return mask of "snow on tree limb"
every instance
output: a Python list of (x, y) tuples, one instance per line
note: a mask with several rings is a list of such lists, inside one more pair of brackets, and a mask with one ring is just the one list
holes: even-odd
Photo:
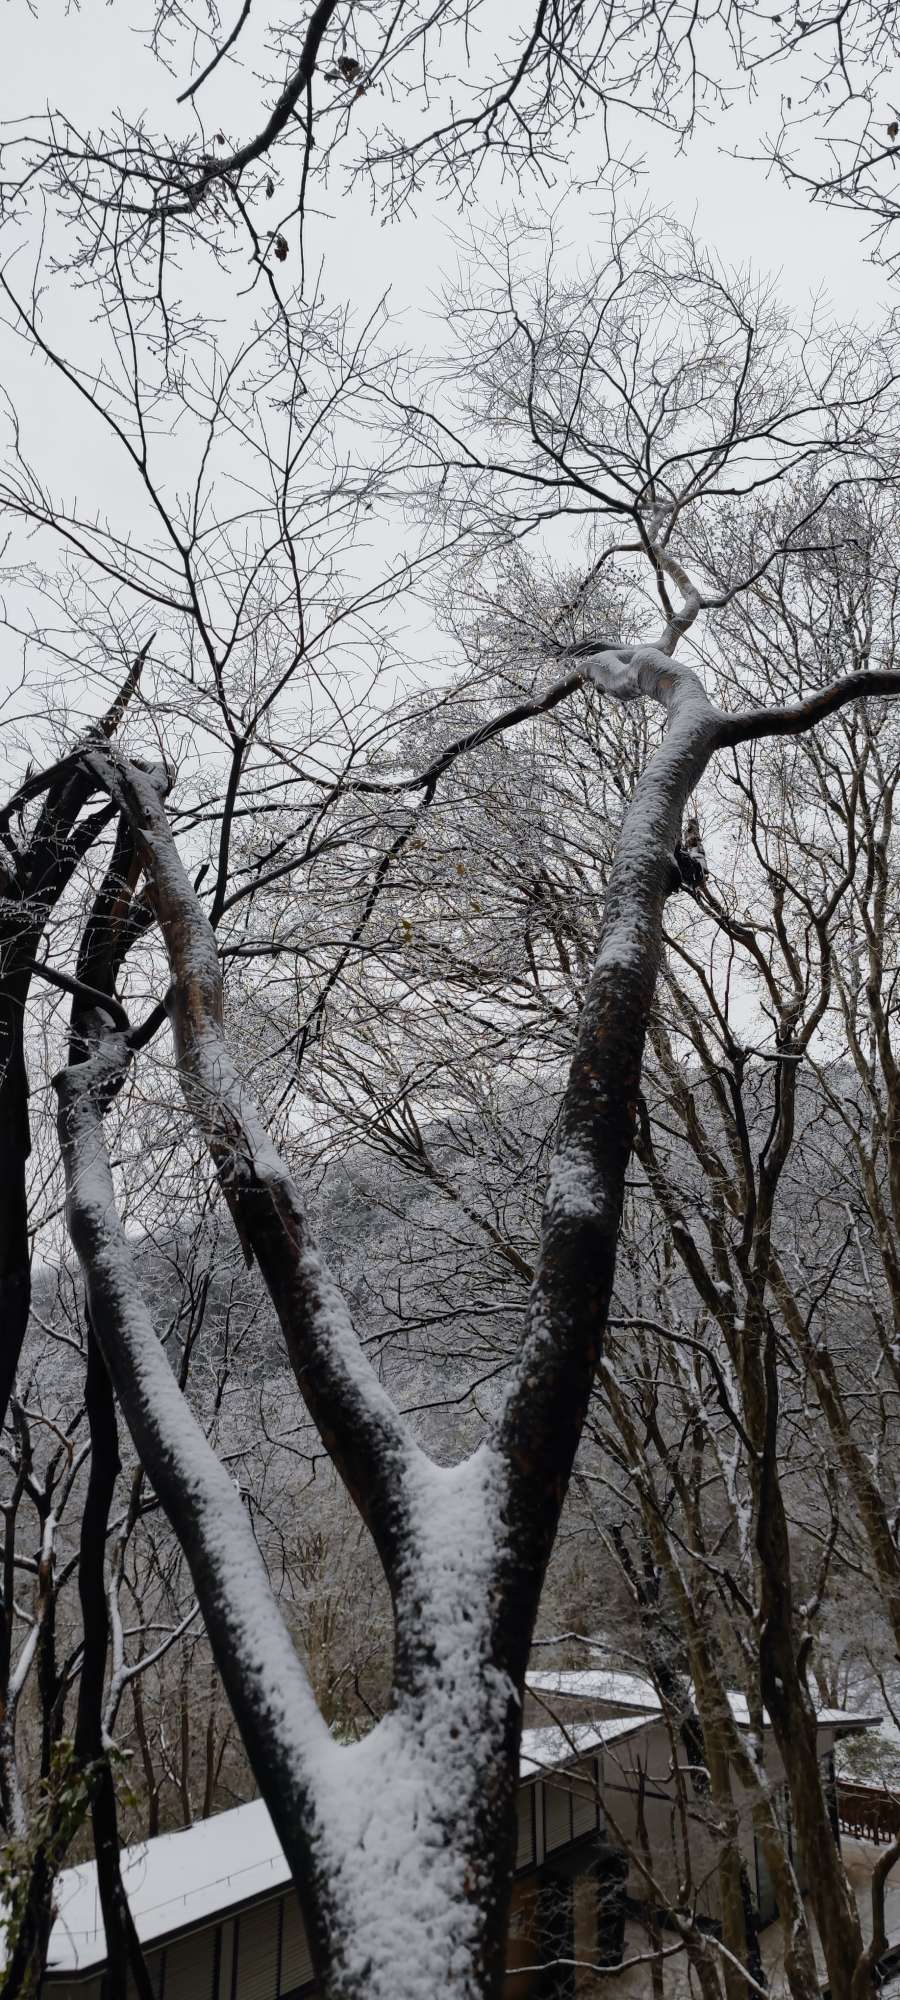
[(285, 1329), (296, 1350), (305, 1336), (302, 1373), (311, 1407), (327, 1412), (327, 1422), (368, 1428), (342, 1449), (355, 1468), (380, 1450), (390, 1522), (397, 1642), (394, 1709), (361, 1745), (333, 1744), (281, 1618), (241, 1500), (176, 1383), (142, 1297), (134, 1260), (117, 1212), (102, 1117), (126, 1075), (131, 1054), (126, 1035), (111, 1031), (100, 1009), (80, 1010), (76, 1046), (89, 1051), (56, 1078), (70, 1230), (84, 1272), (93, 1326), (139, 1454), (185, 1550), (216, 1657), (250, 1757), (297, 1881), (308, 1893), (307, 1918), (316, 1959), (334, 1993), (421, 1997), (433, 1987), (471, 1997), (481, 1991), (486, 1960), (498, 1961), (503, 1939), (495, 1902), (483, 1909), (466, 1889), (473, 1858), (503, 1855), (510, 1836), (520, 1704), (513, 1678), (495, 1661), (495, 1565), (504, 1540), (505, 1477), (499, 1455), (486, 1445), (460, 1467), (439, 1468), (406, 1436), (394, 1407), (357, 1352), (344, 1308), (312, 1246), (295, 1190), (233, 1068), (222, 1037), (218, 962), (214, 938), (185, 877), (163, 811), (161, 776), (92, 755), (92, 767), (127, 813), (150, 874), (154, 902), (173, 963), (172, 1013), (188, 1103), (231, 1191), (238, 1190), (238, 1213), (277, 1298), (305, 1318)]
[(254, 1768), (275, 1775), (268, 1795), (292, 1804), (301, 1826), (312, 1810), (304, 1758), (320, 1757), (330, 1738), (269, 1586), (264, 1563), (239, 1494), (178, 1387), (143, 1298), (133, 1254), (117, 1213), (109, 1158), (103, 1131), (103, 1109), (122, 1083), (130, 1059), (123, 1035), (101, 1032), (88, 1059), (70, 1066), (57, 1077), (59, 1136), (66, 1176), (69, 1229), (84, 1272), (92, 1320), (115, 1389), (139, 1453), (184, 1548), (203, 1607), (210, 1638)]
[(600, 1351), (612, 1288), (625, 1173), (630, 1154), (645, 1035), (662, 949), (662, 914), (684, 806), (712, 754), (719, 715), (694, 674), (655, 647), (590, 652), (585, 645), (578, 650), (587, 677), (618, 701), (649, 696), (664, 705), (670, 722), (665, 738), (643, 773), (626, 814), (608, 886), (597, 955), (581, 1017), (575, 1053), (563, 1102), (547, 1189), (538, 1269), (529, 1303), (527, 1332), (519, 1368), (500, 1424), (501, 1446), (512, 1464), (513, 1536), (520, 1561), (546, 1560), (549, 1550), (546, 1492), (537, 1474), (540, 1464), (552, 1465), (556, 1481), (555, 1508), (561, 1507)]
[[(856, 675), (802, 704), (730, 717), (713, 704), (695, 672), (674, 658), (676, 611), (657, 646), (579, 645), (576, 676), (616, 702), (653, 701), (664, 710), (668, 727), (639, 779), (621, 830), (549, 1176), (540, 1251), (519, 1365), (504, 1409), (483, 1449), (455, 1468), (436, 1467), (420, 1448), (360, 1350), (345, 1304), (318, 1256), (297, 1191), (225, 1046), (220, 962), (214, 933), (180, 860), (164, 807), (165, 774), (143, 770), (104, 745), (84, 753), (89, 775), (109, 792), (131, 827), (173, 974), (169, 1006), (184, 1097), (209, 1149), (246, 1249), (257, 1257), (283, 1327), (295, 1373), (316, 1424), (374, 1536), (391, 1583), (397, 1635), (392, 1709), (362, 1744), (341, 1750), (331, 1743), (272, 1602), (247, 1625), (231, 1529), (223, 1542), (218, 1518), (246, 1522), (227, 1477), (204, 1440), (201, 1478), (187, 1442), (193, 1425), (143, 1308), (114, 1206), (101, 1117), (129, 1062), (128, 1037), (94, 1025), (91, 1052), (58, 1080), (72, 1232), (89, 1282), (93, 1318), (139, 1451), (175, 1521), (243, 1735), (299, 1884), (307, 1888), (310, 1931), (329, 1993), (421, 1996), (439, 1984), (462, 1999), (492, 1989), (504, 1929), (498, 1904), (469, 1902), (459, 1867), (506, 1867), (522, 1684), (537, 1605), (606, 1329), (647, 1029), (662, 955), (663, 913), (686, 802), (711, 758), (732, 736), (804, 730), (859, 694), (900, 692), (900, 676)], [(672, 565), (689, 620), (696, 610), (687, 573)], [(275, 1621), (282, 1636), (260, 1652), (254, 1633)]]
[(400, 1481), (404, 1460), (418, 1447), (360, 1347), (346, 1304), (315, 1247), (297, 1188), (267, 1132), (258, 1107), (237, 1072), (224, 1038), (221, 970), (215, 936), (180, 859), (162, 804), (158, 778), (100, 749), (89, 753), (90, 767), (128, 814), (149, 879), (149, 889), (169, 958), (172, 980), (169, 1003), (181, 1082), (188, 1106), (209, 1148), (246, 1254), (256, 1256), (280, 1318), (295, 1374), (312, 1416), (373, 1534), (389, 1573), (397, 1561)]
[(900, 694), (900, 673), (888, 670), (865, 669), (835, 682), (799, 702), (770, 709), (756, 708), (722, 718), (716, 747), (730, 747), (741, 742), (770, 736), (800, 734), (811, 729), (854, 700)]

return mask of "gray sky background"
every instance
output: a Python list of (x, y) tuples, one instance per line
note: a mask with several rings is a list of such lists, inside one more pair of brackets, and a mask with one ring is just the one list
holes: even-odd
[[(799, 303), (823, 284), (840, 311), (877, 310), (889, 293), (885, 277), (868, 263), (864, 228), (857, 219), (813, 204), (753, 161), (730, 159), (730, 153), (760, 150), (763, 135), (777, 124), (780, 95), (791, 79), (786, 69), (761, 69), (752, 103), (736, 81), (730, 109), (700, 128), (682, 152), (663, 133), (635, 120), (630, 133), (632, 154), (646, 156), (645, 190), (653, 203), (669, 204), (683, 221), (695, 214), (698, 230), (725, 257), (780, 273), (785, 294)], [(69, 111), (84, 128), (108, 120), (119, 104), (132, 116), (145, 109), (153, 121), (170, 129), (194, 130), (189, 114), (173, 103), (187, 76), (180, 67), (169, 81), (135, 29), (138, 8), (88, 0), (76, 9), (59, 0), (42, 0), (36, 16), (17, 4), (3, 10), (4, 117), (16, 119), (57, 106)], [(348, 201), (338, 181), (333, 188), (329, 216), (322, 232), (332, 291), (375, 298), (388, 281), (399, 309), (416, 303), (446, 257), (445, 227), (458, 225), (458, 210), (426, 193), (399, 221), (381, 227), (362, 196)], [(221, 124), (234, 141), (257, 128), (260, 99), (251, 76), (222, 67), (199, 97), (208, 133)], [(596, 138), (586, 128), (573, 162), (589, 174)], [(540, 188), (531, 182), (527, 198), (530, 207), (540, 206)], [(503, 190), (483, 183), (489, 202), (503, 199)]]
[[(824, 294), (835, 316), (879, 319), (894, 303), (886, 272), (873, 264), (859, 219), (812, 204), (755, 161), (731, 157), (735, 152), (759, 153), (765, 132), (776, 125), (785, 72), (763, 71), (755, 102), (736, 92), (730, 109), (699, 129), (681, 152), (664, 134), (636, 122), (629, 133), (632, 156), (645, 162), (631, 199), (668, 208), (731, 264), (747, 264), (776, 277), (781, 298), (803, 317), (814, 294)], [(19, 121), (54, 106), (67, 109), (83, 130), (109, 120), (118, 104), (132, 117), (145, 109), (153, 125), (177, 131), (188, 114), (175, 111), (174, 100), (188, 73), (167, 78), (134, 29), (134, 8), (87, 1), (77, 10), (44, 0), (35, 17), (24, 4), (5, 7), (2, 26), (5, 116)], [(307, 239), (310, 262), (324, 258), (324, 294), (332, 304), (348, 300), (363, 314), (387, 291), (397, 338), (415, 348), (444, 347), (447, 337), (437, 312), (441, 274), (457, 264), (456, 236), (503, 206), (515, 206), (516, 192), (484, 177), (467, 212), (430, 191), (395, 221), (382, 223), (362, 190), (348, 195), (336, 179)], [(123, 521), (139, 518), (139, 502), (126, 468), (94, 418), (0, 327), (0, 379), (21, 420), (25, 440), (55, 490), (97, 505)], [(235, 143), (258, 127), (262, 98), (251, 75), (222, 69), (201, 98), (207, 133), (221, 125)], [(569, 197), (559, 211), (562, 181), (552, 190), (530, 183), (523, 203), (533, 218), (543, 202), (557, 210), (557, 226), (574, 251), (602, 249), (602, 194)], [(61, 286), (46, 299), (48, 330), (84, 358), (96, 339), (80, 302)], [(21, 648), (0, 631), (0, 688), (14, 683), (20, 670)], [(583, 179), (591, 176), (596, 138), (587, 127), (570, 163)], [(29, 246), (25, 241), (10, 270), (20, 285), (28, 268)], [(281, 172), (290, 175), (290, 161), (282, 157)]]
[[(878, 310), (889, 290), (884, 276), (868, 263), (864, 229), (856, 218), (815, 205), (754, 162), (732, 159), (729, 154), (760, 149), (763, 134), (777, 124), (779, 99), (786, 80), (785, 70), (760, 70), (753, 103), (737, 85), (730, 109), (700, 128), (682, 152), (663, 133), (635, 120), (630, 137), (634, 157), (646, 156), (645, 188), (653, 203), (669, 204), (684, 221), (695, 215), (698, 229), (723, 256), (781, 274), (784, 292), (799, 303), (824, 284), (840, 311)], [(173, 103), (186, 78), (181, 71), (169, 81), (134, 29), (135, 7), (87, 0), (76, 10), (57, 0), (43, 0), (36, 17), (23, 5), (6, 7), (3, 20), (5, 117), (17, 119), (56, 106), (69, 110), (83, 128), (109, 119), (119, 104), (133, 116), (144, 108), (159, 125), (192, 130), (190, 118)], [(381, 227), (362, 196), (349, 200), (337, 183), (333, 190), (329, 217), (322, 231), (332, 290), (358, 296), (364, 288), (373, 299), (389, 282), (398, 308), (416, 304), (446, 257), (445, 227), (458, 225), (458, 210), (424, 193), (399, 221)], [(259, 97), (252, 79), (233, 68), (220, 70), (200, 97), (208, 132), (222, 123), (231, 139), (245, 138), (258, 124)], [(586, 130), (575, 158), (580, 170), (590, 173), (594, 136)], [(532, 182), (528, 205), (540, 205), (541, 190)], [(502, 201), (503, 191), (483, 184), (490, 198)]]

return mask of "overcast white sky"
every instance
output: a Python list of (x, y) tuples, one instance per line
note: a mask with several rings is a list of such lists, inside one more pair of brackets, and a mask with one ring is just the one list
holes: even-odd
[[(812, 296), (823, 291), (837, 315), (880, 318), (893, 302), (889, 279), (871, 260), (858, 219), (814, 205), (755, 163), (731, 155), (761, 151), (763, 135), (776, 124), (783, 77), (763, 70), (761, 89), (751, 106), (743, 95), (711, 126), (702, 127), (681, 153), (664, 135), (642, 125), (632, 132), (632, 153), (645, 156), (645, 171), (635, 187), (635, 198), (669, 208), (732, 264), (753, 263), (760, 272), (778, 276), (781, 296), (802, 314)], [(66, 109), (82, 129), (109, 121), (119, 105), (133, 118), (146, 109), (152, 124), (177, 131), (183, 118), (174, 101), (186, 75), (168, 80), (134, 29), (135, 6), (86, 0), (77, 11), (60, 0), (40, 0), (37, 16), (18, 0), (3, 10), (2, 39), (5, 115), (17, 120), (56, 106)], [(330, 191), (329, 211), (311, 231), (310, 250), (325, 257), (325, 294), (333, 303), (346, 298), (365, 312), (387, 289), (399, 339), (415, 345), (444, 345), (445, 332), (433, 317), (442, 272), (455, 265), (454, 235), (515, 194), (484, 181), (467, 217), (429, 191), (397, 221), (382, 223), (362, 192), (347, 197), (337, 182)], [(106, 510), (128, 512), (127, 474), (96, 423), (0, 329), (0, 369), (5, 387), (19, 410), (26, 436), (58, 492), (101, 493)], [(252, 77), (222, 70), (202, 97), (207, 132), (222, 126), (235, 143), (258, 126), (260, 99)], [(558, 219), (570, 244), (602, 251), (602, 197), (568, 198)], [(0, 686), (18, 672), (19, 650), (0, 633)], [(587, 128), (574, 163), (580, 176), (589, 177), (596, 138)], [(540, 206), (541, 189), (533, 183), (526, 198), (531, 214)], [(54, 313), (57, 336), (66, 323), (62, 291)], [(562, 183), (544, 198), (556, 208)], [(14, 276), (24, 271), (25, 261), (15, 260)]]
[[(784, 294), (801, 304), (823, 285), (840, 311), (879, 311), (890, 293), (886, 278), (868, 262), (863, 229), (856, 219), (813, 204), (752, 161), (734, 160), (731, 153), (760, 150), (763, 135), (775, 125), (786, 73), (762, 69), (752, 105), (742, 91), (711, 126), (701, 127), (682, 153), (664, 135), (636, 122), (632, 138), (633, 156), (647, 155), (642, 187), (653, 204), (669, 204), (685, 222), (695, 217), (698, 231), (730, 261), (751, 260), (767, 272), (780, 273)], [(109, 121), (118, 105), (133, 117), (145, 109), (159, 126), (188, 129), (174, 101), (186, 78), (180, 73), (169, 82), (134, 28), (140, 7), (85, 0), (77, 9), (60, 0), (40, 0), (36, 17), (22, 3), (5, 7), (2, 28), (5, 117), (17, 119), (55, 106), (69, 111), (82, 127)], [(322, 236), (332, 293), (375, 298), (388, 283), (398, 311), (418, 304), (448, 258), (445, 230), (459, 227), (459, 212), (425, 193), (399, 221), (382, 226), (362, 196), (349, 201), (336, 184)], [(259, 103), (251, 77), (223, 68), (200, 98), (208, 132), (221, 124), (235, 142), (257, 128)], [(578, 170), (589, 173), (597, 137), (587, 130), (577, 153)], [(528, 205), (539, 206), (540, 189), (531, 185)]]

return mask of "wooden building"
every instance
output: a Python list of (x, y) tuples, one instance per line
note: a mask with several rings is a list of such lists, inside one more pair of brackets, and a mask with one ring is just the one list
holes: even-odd
[[(255, 1801), (179, 1832), (165, 1835), (122, 1854), (123, 1877), (157, 2000), (314, 2000), (315, 1986), (303, 1923), (284, 1857), (264, 1803)], [(561, 1953), (573, 1921), (575, 1881), (582, 1877), (589, 1890), (608, 1875), (609, 1852), (600, 1805), (600, 1758), (605, 1748), (643, 1730), (643, 1717), (613, 1717), (564, 1730), (548, 1725), (523, 1734), (510, 2000), (522, 2000), (535, 1989), (531, 1974), (517, 1969)], [(93, 1862), (62, 1873), (42, 2000), (98, 2000), (106, 1945)]]
[[(643, 1727), (604, 1749), (600, 1759), (600, 1781), (609, 1838), (630, 1856), (625, 1890), (634, 1902), (655, 1904), (663, 1910), (687, 1888), (689, 1900), (700, 1916), (714, 1923), (719, 1916), (717, 1815), (685, 1773), (687, 1758), (684, 1746), (660, 1711), (658, 1695), (652, 1684), (627, 1674), (590, 1670), (533, 1672), (529, 1677), (525, 1722), (553, 1717), (560, 1726), (577, 1729), (588, 1716), (598, 1724), (607, 1713), (643, 1719)], [(817, 1712), (818, 1751), (826, 1794), (831, 1800), (835, 1840), (840, 1842), (834, 1761), (834, 1746), (840, 1738), (878, 1725), (881, 1717), (822, 1707)], [(734, 1801), (739, 1817), (739, 1838), (763, 1928), (778, 1914), (772, 1884), (752, 1823), (752, 1796), (734, 1781)], [(792, 1858), (793, 1839), (784, 1769), (767, 1716), (763, 1728), (763, 1761)], [(740, 1729), (750, 1729), (746, 1698), (733, 1692), (728, 1697), (733, 1719)], [(680, 1783), (674, 1767), (681, 1765)]]
[[(536, 1673), (530, 1678), (521, 1756), (516, 1869), (508, 1965), (508, 2000), (573, 2000), (578, 1988), (576, 1961), (611, 1966), (620, 1961), (627, 1901), (664, 1904), (687, 1878), (700, 1913), (714, 1924), (717, 1914), (716, 1846), (705, 1803), (693, 1795), (686, 1810), (673, 1770), (672, 1738), (652, 1686), (630, 1676), (590, 1673)], [(123, 1855), (123, 1876), (157, 2000), (314, 2000), (315, 1984), (303, 1923), (281, 1848), (263, 1802), (256, 1801), (131, 1849)], [(105, 1941), (93, 1862), (63, 1873), (41, 2000), (99, 2000)], [(764, 1923), (775, 1915), (774, 1900), (754, 1838), (748, 1800), (741, 1818), (741, 1836)], [(838, 1736), (869, 1726), (876, 1719), (823, 1710), (819, 1722), (823, 1768), (833, 1777), (833, 1745)], [(769, 1729), (765, 1731), (765, 1761), (776, 1788), (782, 1775)], [(747, 1726), (737, 1696), (734, 1719)]]

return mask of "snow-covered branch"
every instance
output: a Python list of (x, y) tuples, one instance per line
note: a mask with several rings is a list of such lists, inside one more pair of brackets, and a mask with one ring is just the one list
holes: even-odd
[(211, 1153), (246, 1254), (256, 1256), (279, 1316), (294, 1372), (311, 1413), (376, 1540), (388, 1570), (397, 1565), (401, 1474), (411, 1446), (411, 1435), (361, 1349), (345, 1303), (314, 1243), (298, 1190), (265, 1127), (260, 1111), (234, 1065), (224, 1034), (221, 970), (214, 933), (182, 864), (161, 802), (159, 778), (98, 750), (90, 755), (91, 770), (110, 790), (130, 820), (148, 876), (149, 890), (168, 954), (172, 978), (169, 1005), (181, 1082), (188, 1106)]
[(812, 729), (853, 701), (900, 694), (900, 671), (867, 669), (845, 676), (798, 702), (769, 708), (752, 708), (721, 719), (716, 747), (732, 747), (743, 742), (778, 736), (798, 735)]
[(314, 1823), (310, 1772), (329, 1744), (328, 1734), (270, 1588), (265, 1568), (240, 1497), (177, 1385), (142, 1295), (133, 1255), (117, 1213), (110, 1164), (103, 1131), (103, 1107), (120, 1084), (129, 1059), (123, 1036), (106, 1034), (87, 1059), (66, 1069), (57, 1079), (60, 1141), (66, 1175), (69, 1227), (84, 1273), (93, 1325), (117, 1395), (139, 1453), (187, 1556), (216, 1657), (254, 1767), (268, 1780), (267, 1795), (285, 1845), (290, 1841), (294, 1855)]

